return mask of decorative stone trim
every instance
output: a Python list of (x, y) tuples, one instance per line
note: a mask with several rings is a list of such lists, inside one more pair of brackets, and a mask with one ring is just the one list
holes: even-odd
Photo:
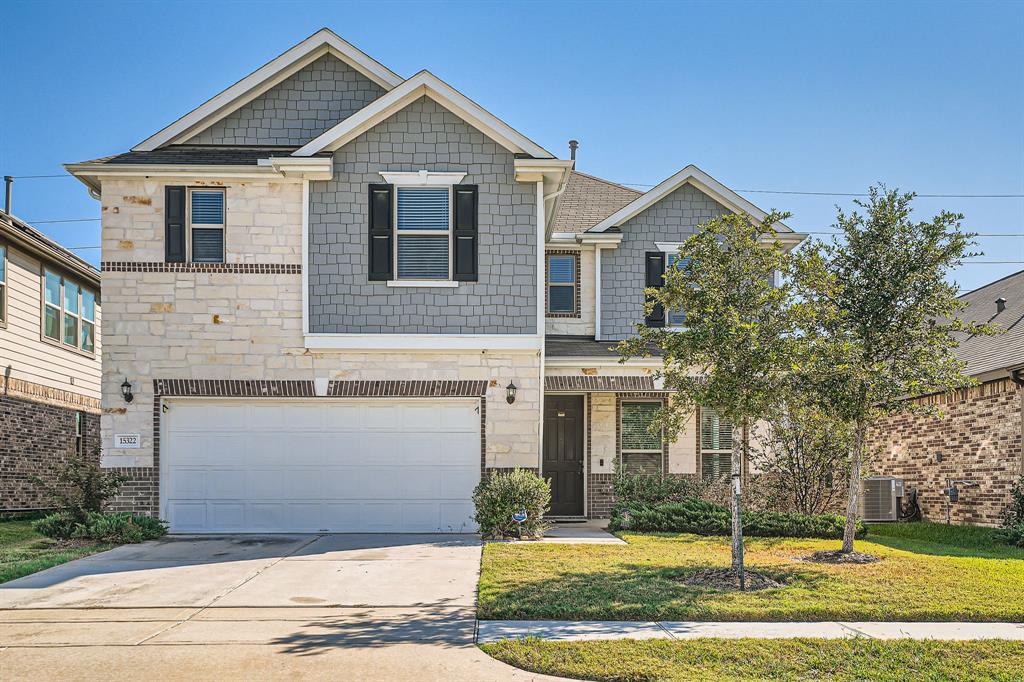
[(966, 401), (995, 396), (1008, 392), (1015, 391), (1017, 387), (1010, 378), (1003, 378), (990, 381), (974, 386), (946, 393), (938, 393), (922, 396), (908, 400), (909, 403), (919, 405), (950, 405)]
[(71, 391), (51, 387), (0, 374), (0, 393), (4, 396), (23, 399), (55, 406), (97, 414), (101, 412), (101, 404), (99, 399), (75, 393)]
[(239, 397), (314, 397), (313, 382), (300, 380), (209, 380), (187, 379), (156, 379), (154, 383), (154, 394), (160, 396)]
[[(581, 318), (581, 256), (579, 250), (547, 250), (545, 253), (545, 316), (548, 318), (573, 318), (577, 319)], [(574, 292), (575, 300), (573, 313), (556, 313), (548, 312), (549, 272), (549, 261), (548, 256), (553, 255), (569, 255), (573, 256), (575, 260), (574, 267), (575, 278), (574, 287)]]
[(302, 264), (258, 263), (177, 263), (133, 261), (106, 261), (101, 263), (101, 272), (162, 272), (185, 273), (220, 273), (243, 274), (302, 274)]
[[(558, 391), (612, 392), (630, 391), (635, 392), (655, 392), (654, 382), (652, 376), (593, 376), (582, 375), (578, 376), (545, 376), (545, 390), (553, 392)], [(664, 397), (664, 393), (658, 393), (657, 397)]]
[(327, 394), (332, 397), (482, 397), (486, 394), (487, 380), (472, 381), (468, 380), (379, 380), (377, 381), (331, 381)]

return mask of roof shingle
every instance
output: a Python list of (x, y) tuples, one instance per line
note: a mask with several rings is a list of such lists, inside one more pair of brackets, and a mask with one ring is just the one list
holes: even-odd
[[(1001, 369), (1016, 368), (1024, 364), (1024, 270), (959, 296), (969, 306), (959, 314), (962, 320), (996, 325), (1006, 331), (995, 336), (961, 336), (957, 356), (966, 363), (965, 373), (974, 376)], [(1005, 309), (999, 312), (996, 301), (1001, 298), (1005, 299)]]
[(564, 191), (560, 198), (552, 227), (552, 232), (565, 232), (582, 233), (642, 195), (644, 193), (577, 171), (572, 171)]

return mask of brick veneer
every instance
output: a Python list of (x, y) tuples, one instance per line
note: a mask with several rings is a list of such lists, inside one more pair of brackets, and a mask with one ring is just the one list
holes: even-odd
[(301, 274), (302, 264), (274, 263), (176, 263), (145, 261), (103, 261), (101, 265), (102, 272), (145, 272), (176, 273), (207, 273), (212, 274), (221, 273), (244, 274)]
[[(946, 478), (975, 480), (979, 487), (960, 488), (960, 499), (950, 508), (953, 523), (997, 525), (1010, 499), (1011, 484), (1022, 475), (1022, 399), (1024, 391), (1009, 379), (1001, 379), (947, 395), (935, 395), (918, 398), (917, 402), (939, 405), (945, 414), (942, 418), (901, 414), (878, 421), (869, 432), (867, 445), (872, 456), (867, 465), (871, 473), (904, 478), (908, 489), (917, 487), (923, 516), (928, 520), (945, 522)], [(942, 462), (936, 461), (936, 453), (942, 453)]]
[(80, 412), (84, 415), (83, 431), (85, 456), (98, 461), (100, 438), (99, 414), (0, 394), (0, 511), (10, 511), (46, 508), (50, 506), (49, 500), (28, 480), (30, 476), (38, 476), (45, 480), (52, 480), (57, 470), (76, 452), (76, 413)]

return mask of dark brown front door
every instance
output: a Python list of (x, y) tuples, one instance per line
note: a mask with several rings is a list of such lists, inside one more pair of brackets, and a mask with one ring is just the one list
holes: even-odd
[(583, 516), (583, 396), (545, 396), (543, 466), (543, 476), (551, 481), (552, 495), (550, 515), (555, 516)]

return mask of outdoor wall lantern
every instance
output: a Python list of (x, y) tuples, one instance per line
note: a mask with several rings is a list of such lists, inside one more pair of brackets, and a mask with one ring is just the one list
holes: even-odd
[(124, 399), (126, 403), (131, 403), (134, 397), (131, 389), (132, 389), (131, 383), (125, 377), (125, 381), (121, 385), (121, 392)]
[(509, 385), (506, 388), (506, 399), (507, 403), (511, 405), (515, 402), (516, 396), (517, 388), (514, 383), (510, 381)]

